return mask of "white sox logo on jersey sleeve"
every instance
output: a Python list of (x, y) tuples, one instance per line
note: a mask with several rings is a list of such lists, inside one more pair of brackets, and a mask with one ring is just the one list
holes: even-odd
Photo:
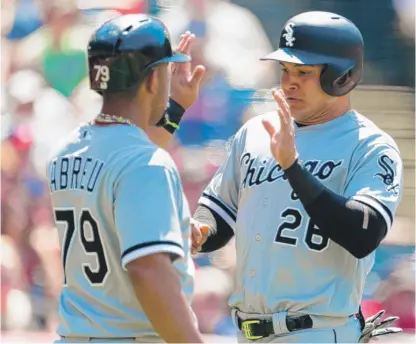
[(380, 178), (386, 186), (386, 191), (390, 192), (397, 196), (399, 192), (399, 184), (396, 180), (396, 174), (394, 168), (396, 162), (391, 158), (387, 155), (383, 154), (385, 155), (381, 155), (377, 162), (380, 167), (383, 171), (375, 174), (374, 175), (375, 178)]

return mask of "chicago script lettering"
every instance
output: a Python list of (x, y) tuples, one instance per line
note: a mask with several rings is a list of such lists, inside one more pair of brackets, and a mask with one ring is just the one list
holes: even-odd
[[(241, 186), (241, 189), (260, 185), (264, 183), (272, 183), (280, 179), (287, 180), (281, 167), (273, 160), (264, 160), (258, 161), (257, 157), (252, 157), (251, 153), (247, 152), (242, 156), (240, 161), (244, 176)], [(328, 160), (326, 161), (312, 160), (302, 162), (304, 167), (313, 175), (320, 180), (324, 180), (329, 178), (337, 167), (342, 166), (343, 160), (336, 161)], [(296, 194), (292, 191), (291, 196), (292, 200), (297, 200)]]

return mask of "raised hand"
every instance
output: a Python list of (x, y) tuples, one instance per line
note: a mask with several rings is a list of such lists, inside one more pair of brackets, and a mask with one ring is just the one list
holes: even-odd
[(286, 169), (293, 165), (298, 155), (295, 144), (295, 134), (289, 107), (282, 92), (275, 89), (271, 92), (278, 106), (277, 111), (278, 122), (274, 123), (266, 119), (263, 119), (263, 125), (270, 137), (270, 149), (273, 156), (282, 168), (282, 169)]
[[(200, 83), (205, 73), (205, 67), (199, 64), (191, 73), (191, 65), (190, 61), (185, 63), (179, 63), (173, 64), (172, 70), (171, 89), (170, 97), (179, 104), (186, 110), (198, 99)], [(195, 39), (195, 36), (188, 31), (182, 35), (179, 45), (176, 51), (190, 56), (190, 54), (192, 43)]]

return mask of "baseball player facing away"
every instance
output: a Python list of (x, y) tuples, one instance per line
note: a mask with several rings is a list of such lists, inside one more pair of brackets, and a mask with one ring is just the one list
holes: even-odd
[[(202, 194), (192, 222), (193, 232), (193, 251), (211, 252), (222, 247), (235, 235), (237, 262), (234, 291), (229, 301), (238, 331), (238, 341), (323, 343), (368, 342), (372, 336), (400, 331), (400, 329), (387, 327), (396, 317), (380, 322), (381, 313), (365, 322), (359, 309), (366, 277), (373, 265), (375, 250), (390, 229), (402, 193), (402, 162), (396, 143), (373, 123), (351, 108), (349, 94), (361, 80), (363, 69), (363, 41), (360, 31), (351, 21), (336, 14), (323, 12), (306, 12), (293, 17), (285, 25), (280, 35), (279, 49), (262, 59), (281, 61), (281, 89), (271, 91), (278, 106), (277, 110), (251, 119), (236, 133), (228, 156)], [(200, 233), (199, 224), (210, 225), (208, 234)]]
[(57, 331), (61, 338), (58, 342), (90, 341), (107, 342), (158, 342), (203, 342), (189, 303), (193, 290), (194, 268), (190, 254), (190, 214), (176, 167), (168, 153), (151, 142), (146, 132), (153, 125), (158, 124), (160, 133), (159, 144), (166, 146), (184, 111), (196, 100), (205, 67), (197, 66), (191, 74), (189, 52), (194, 36), (189, 33), (184, 34), (176, 53), (172, 51), (169, 35), (163, 23), (150, 16), (137, 14), (121, 16), (105, 23), (92, 35), (88, 47), (88, 58), (91, 88), (103, 96), (102, 113), (91, 122), (78, 128), (48, 163), (49, 184), (53, 210), (61, 244), (64, 273), (63, 287), (59, 302), (59, 325)]

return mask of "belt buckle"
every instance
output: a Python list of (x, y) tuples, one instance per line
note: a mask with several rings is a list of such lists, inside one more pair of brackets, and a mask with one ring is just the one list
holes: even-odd
[(245, 320), (247, 321), (242, 321), (241, 326), (242, 327), (241, 329), (244, 334), (245, 338), (250, 340), (254, 340), (263, 338), (263, 336), (253, 336), (251, 333), (251, 325), (256, 324), (260, 324), (260, 321), (258, 320)]

